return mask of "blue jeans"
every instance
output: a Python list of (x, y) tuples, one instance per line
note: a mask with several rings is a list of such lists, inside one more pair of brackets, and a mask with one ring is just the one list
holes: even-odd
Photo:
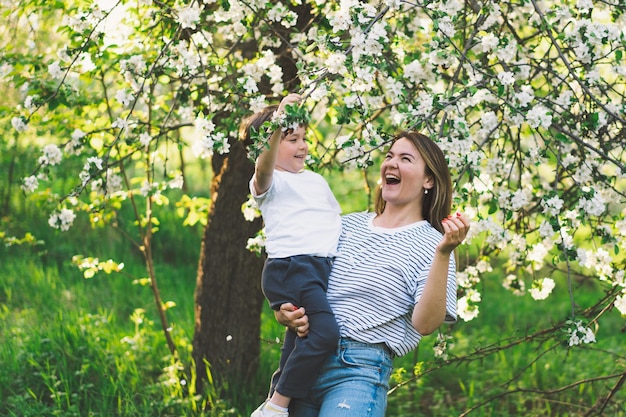
[(306, 398), (292, 400), (289, 407), (289, 417), (384, 417), (387, 404), (387, 395), (393, 363), (393, 357), (389, 350), (379, 345), (370, 345), (342, 338), (339, 342), (337, 351), (326, 362), (322, 368), (316, 383)]

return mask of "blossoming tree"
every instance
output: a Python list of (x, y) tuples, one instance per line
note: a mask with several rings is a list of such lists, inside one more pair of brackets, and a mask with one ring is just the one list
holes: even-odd
[[(60, 191), (49, 220), (50, 226), (66, 230), (78, 214), (90, 213), (94, 221), (107, 221), (122, 203), (145, 207), (145, 214), (138, 214), (140, 240), (150, 269), (151, 205), (166, 203), (168, 190), (181, 187), (186, 175), (175, 153), (189, 148), (197, 158), (212, 158), (217, 181), (212, 184), (213, 197), (226, 193), (228, 184), (237, 184), (237, 201), (247, 194), (246, 175), (242, 170), (218, 171), (243, 158), (229, 156), (236, 146), (239, 120), (296, 89), (307, 97), (306, 108), (315, 121), (310, 132), (314, 147), (310, 164), (333, 164), (336, 168), (368, 170), (389, 137), (400, 129), (418, 129), (436, 140), (447, 156), (455, 184), (455, 208), (469, 214), (474, 222), (466, 243), (472, 247), (459, 272), (459, 317), (468, 322), (479, 315), (481, 279), (503, 255), (502, 284), (515, 296), (529, 296), (540, 302), (558, 291), (570, 294), (572, 314), (541, 337), (565, 334), (569, 347), (592, 342), (605, 314), (626, 315), (625, 241), (626, 237), (625, 181), (626, 7), (623, 0), (542, 2), (536, 0), (518, 1), (290, 1), (240, 0), (218, 1), (75, 1), (72, 8), (30, 0), (13, 9), (1, 3), (18, 38), (3, 45), (0, 57), (0, 76), (6, 84), (2, 89), (17, 100), (1, 114), (16, 141), (27, 135), (44, 138), (38, 167), (19, 181), (25, 191), (36, 194), (61, 166), (78, 167), (72, 189)], [(577, 307), (574, 277), (582, 275), (599, 282), (607, 294), (585, 310)], [(230, 227), (252, 235), (259, 225), (248, 226), (242, 214), (217, 210), (213, 200), (204, 243), (210, 241), (212, 227), (229, 216), (239, 216)], [(202, 267), (198, 277), (197, 320), (209, 288), (239, 273), (212, 279)], [(59, 32), (48, 32), (53, 48), (40, 49), (36, 39), (52, 27), (48, 18), (63, 22)], [(200, 342), (208, 336), (196, 327), (195, 359), (212, 358)], [(104, 268), (98, 260), (80, 257), (76, 262), (88, 271)], [(202, 254), (220, 256), (220, 248), (203, 244)], [(224, 330), (219, 339), (235, 345), (241, 341)], [(193, 212), (192, 195), (177, 202)], [(163, 306), (152, 274), (157, 306)], [(165, 310), (161, 308), (164, 330), (169, 332)], [(252, 311), (258, 315), (259, 298)]]

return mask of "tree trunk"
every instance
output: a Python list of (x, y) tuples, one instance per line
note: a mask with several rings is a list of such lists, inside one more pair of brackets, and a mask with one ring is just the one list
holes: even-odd
[(262, 226), (260, 218), (252, 222), (245, 221), (240, 208), (248, 197), (248, 183), (254, 171), (254, 165), (248, 160), (242, 143), (234, 140), (230, 152), (225, 158), (214, 154), (212, 162), (215, 175), (211, 186), (212, 206), (202, 241), (195, 296), (195, 332), (193, 342), (193, 355), (196, 367), (198, 392), (202, 392), (203, 383), (207, 378), (206, 360), (211, 366), (210, 372), (219, 380), (244, 381), (256, 373), (260, 348), (259, 336), (261, 310), (264, 298), (259, 285), (264, 260), (246, 249), (247, 240), (258, 232)]
[[(261, 275), (264, 257), (258, 257), (245, 248), (248, 238), (253, 237), (262, 225), (261, 219), (247, 223), (241, 213), (241, 205), (247, 200), (249, 192), (248, 184), (255, 167), (248, 159), (245, 148), (240, 141), (232, 140), (230, 153), (224, 156), (214, 155), (212, 161), (214, 176), (211, 186), (212, 205), (202, 242), (195, 297), (195, 332), (193, 342), (193, 354), (197, 375), (196, 391), (201, 394), (203, 385), (207, 378), (206, 360), (209, 365), (213, 378), (217, 380), (247, 381), (257, 371), (260, 348), (259, 338), (261, 309), (265, 301), (260, 287)], [(283, 80), (288, 91), (294, 91), (299, 85), (296, 64), (293, 59), (290, 45), (283, 43), (275, 51), (278, 63), (283, 70)], [(309, 4), (292, 7), (298, 16), (298, 24), (288, 29), (276, 24), (274, 35), (281, 39), (290, 39), (289, 32), (299, 33), (306, 30), (311, 18)], [(254, 42), (245, 42), (240, 45), (244, 56), (254, 56), (258, 48)], [(259, 84), (259, 89), (268, 96), (272, 96), (270, 84), (266, 82)]]

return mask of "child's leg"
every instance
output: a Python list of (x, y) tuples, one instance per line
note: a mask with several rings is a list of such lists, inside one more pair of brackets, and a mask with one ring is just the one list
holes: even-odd
[(287, 328), (285, 334), (284, 342), (281, 348), (281, 354), (278, 368), (272, 376), (270, 386), (268, 398), (272, 397), (275, 391), (277, 383), (281, 376), (287, 360), (289, 356), (295, 347), (295, 343), (297, 336), (295, 332)]
[(282, 369), (276, 388), (279, 393), (290, 398), (303, 398), (315, 383), (318, 373), (329, 355), (336, 349), (339, 336), (339, 330), (326, 296), (327, 281), (330, 270), (330, 263), (324, 258), (302, 257), (293, 257), (290, 268), (290, 275), (302, 285), (300, 305), (304, 307), (309, 319), (309, 332), (306, 338), (295, 337), (295, 347), (287, 359)]
[[(261, 283), (263, 292), (271, 307), (275, 308), (286, 302), (292, 302), (298, 297), (299, 288), (290, 288), (284, 284), (288, 275), (291, 263), (291, 258), (271, 258), (266, 260), (262, 274), (262, 278)], [(288, 407), (291, 398), (282, 395), (275, 391), (276, 385), (276, 381), (280, 378), (282, 371), (289, 356), (294, 349), (296, 336), (294, 332), (287, 330), (284, 343), (281, 349), (281, 355), (278, 369), (272, 376), (268, 401), (264, 402), (258, 409), (253, 412), (252, 417), (258, 417), (280, 415), (284, 415)]]

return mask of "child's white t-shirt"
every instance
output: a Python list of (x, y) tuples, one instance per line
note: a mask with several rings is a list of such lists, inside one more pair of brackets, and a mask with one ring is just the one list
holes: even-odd
[(254, 175), (250, 182), (250, 190), (261, 211), (265, 225), (266, 243), (265, 248), (269, 258), (282, 258), (297, 255), (308, 255), (326, 257), (333, 257), (336, 253), (339, 236), (341, 232), (341, 209), (325, 179), (319, 174), (306, 170), (296, 173), (274, 170), (272, 183), (269, 189), (261, 195), (255, 195), (254, 182)]

